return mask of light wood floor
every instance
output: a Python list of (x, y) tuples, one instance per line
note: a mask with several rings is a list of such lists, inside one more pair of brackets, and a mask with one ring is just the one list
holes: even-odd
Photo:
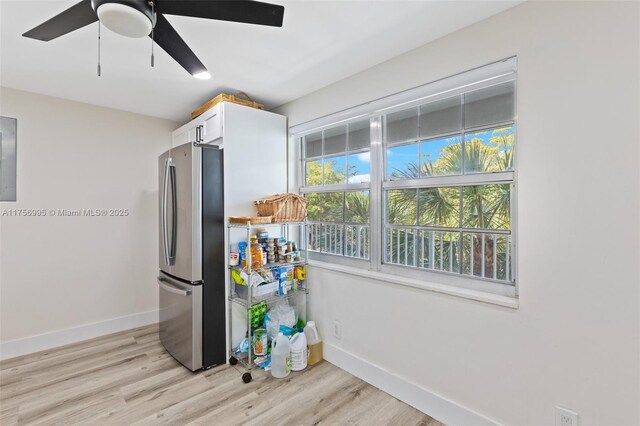
[(163, 424), (233, 425), (237, 424), (274, 425), (358, 424), (367, 425), (442, 425), (433, 419), (327, 362), (323, 362), (300, 373), (292, 373), (285, 379), (274, 379), (267, 373), (255, 371), (251, 384), (241, 383), (241, 369), (228, 366), (217, 367), (204, 372), (192, 373), (175, 361), (163, 348), (158, 340), (157, 326), (147, 326), (51, 350), (0, 362), (0, 425), (31, 424), (87, 424), (102, 425)]

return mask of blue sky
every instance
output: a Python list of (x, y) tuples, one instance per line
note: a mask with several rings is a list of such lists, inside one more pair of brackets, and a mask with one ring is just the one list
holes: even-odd
[(350, 168), (351, 169), (355, 168), (356, 176), (350, 178), (350, 183), (365, 182), (369, 182), (370, 170), (370, 153), (368, 152), (357, 154), (352, 154), (348, 156), (348, 160)]
[[(440, 153), (443, 148), (451, 144), (460, 143), (460, 136), (454, 136), (443, 138), (430, 140), (412, 144), (393, 147), (387, 149), (387, 177), (395, 170), (404, 170), (409, 163), (417, 164), (418, 158), (418, 145), (420, 145), (420, 153), (423, 163), (430, 159), (433, 163), (440, 157)], [(482, 139), (484, 144), (489, 144), (490, 140), (494, 134), (493, 130), (466, 135), (467, 140), (478, 138)]]
[[(447, 146), (453, 144), (459, 144), (461, 140), (460, 136), (445, 137), (447, 138), (434, 139), (408, 145), (404, 145), (393, 147), (387, 149), (387, 177), (396, 169), (402, 170), (405, 169), (409, 163), (417, 164), (418, 158), (418, 145), (420, 145), (420, 152), (423, 163), (430, 159), (434, 163), (440, 156), (441, 150)], [(356, 175), (350, 178), (350, 183), (365, 182), (369, 182), (370, 170), (370, 152), (348, 155), (349, 167), (352, 173), (355, 171)], [(465, 135), (467, 140), (477, 138), (482, 139), (484, 144), (489, 144), (491, 138), (494, 134), (494, 130), (490, 130), (472, 134)], [(344, 156), (325, 158), (325, 162), (330, 161), (335, 162), (334, 168), (344, 171), (346, 166)]]

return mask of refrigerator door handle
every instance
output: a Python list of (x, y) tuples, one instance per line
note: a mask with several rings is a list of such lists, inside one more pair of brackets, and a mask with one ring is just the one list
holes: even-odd
[(175, 166), (171, 160), (169, 163), (170, 176), (171, 188), (171, 197), (172, 201), (171, 205), (172, 211), (171, 238), (171, 243), (169, 251), (169, 256), (170, 264), (173, 265), (175, 264), (176, 253), (177, 235), (177, 205), (176, 182), (176, 177)]
[(158, 282), (159, 286), (163, 288), (165, 290), (171, 293), (183, 296), (190, 296), (192, 292), (191, 290), (186, 290), (172, 286), (168, 280), (162, 277), (158, 277)]
[(167, 211), (167, 200), (169, 180), (169, 171), (170, 157), (164, 161), (165, 163), (163, 185), (162, 198), (162, 209), (161, 213), (163, 241), (163, 249), (165, 264), (170, 265), (169, 253), (168, 234)]

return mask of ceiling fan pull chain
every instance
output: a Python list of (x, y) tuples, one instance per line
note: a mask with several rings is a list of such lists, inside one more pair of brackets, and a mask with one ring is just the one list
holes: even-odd
[(100, 55), (101, 35), (100, 30), (101, 26), (100, 22), (98, 22), (98, 58), (97, 73), (100, 78), (101, 74)]
[[(151, 36), (151, 67), (154, 67), (154, 29), (155, 25), (152, 25)], [(155, 18), (155, 2), (151, 1), (152, 14)]]

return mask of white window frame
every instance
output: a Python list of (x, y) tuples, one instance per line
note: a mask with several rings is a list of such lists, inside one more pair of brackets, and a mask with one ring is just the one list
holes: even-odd
[[(350, 122), (369, 119), (371, 135), (371, 180), (368, 186), (370, 201), (370, 261), (329, 254), (314, 257), (323, 263), (318, 266), (328, 267), (332, 264), (347, 266), (342, 271), (393, 282), (453, 294), (489, 302), (483, 294), (496, 295), (497, 304), (516, 307), (510, 300), (518, 298), (517, 237), (517, 161), (519, 149), (515, 149), (513, 171), (477, 175), (434, 177), (409, 181), (385, 181), (383, 121), (385, 114), (436, 101), (467, 92), (509, 81), (515, 81), (517, 98), (517, 60), (515, 56), (500, 61), (364, 104), (292, 127), (289, 132), (300, 150), (297, 179), (299, 193), (340, 190), (339, 186), (305, 187), (304, 152), (301, 146), (302, 136)], [(480, 277), (384, 263), (383, 254), (385, 205), (383, 201), (385, 189), (392, 188), (449, 186), (453, 184), (468, 185), (472, 183), (482, 184), (511, 183), (511, 263), (512, 283), (499, 282)], [(517, 114), (513, 121), (516, 146), (521, 143), (517, 136)], [(502, 123), (495, 123), (481, 128), (497, 127)]]

